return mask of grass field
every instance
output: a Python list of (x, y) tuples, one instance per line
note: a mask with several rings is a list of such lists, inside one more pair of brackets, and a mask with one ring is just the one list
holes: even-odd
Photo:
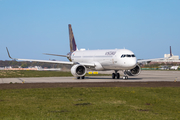
[[(65, 77), (72, 76), (71, 72), (53, 71), (41, 71), (25, 70), (20, 70), (14, 71), (16, 70), (12, 71), (14, 70), (0, 70), (0, 78), (7, 78), (22, 77)], [(100, 76), (104, 74), (99, 74), (95, 75), (97, 74), (91, 74), (93, 75), (86, 74), (86, 76)], [(107, 73), (106, 76), (108, 76)]]
[(117, 119), (122, 120), (137, 120), (159, 120), (163, 119), (168, 120), (180, 119), (180, 87), (173, 88), (167, 87), (159, 88), (125, 87), (116, 87), (110, 88), (55, 88), (23, 89), (10, 89), (0, 90), (0, 119), (14, 120), (35, 119), (52, 119), (52, 120), (56, 119), (69, 120), (67, 119), (96, 120), (113, 120)]

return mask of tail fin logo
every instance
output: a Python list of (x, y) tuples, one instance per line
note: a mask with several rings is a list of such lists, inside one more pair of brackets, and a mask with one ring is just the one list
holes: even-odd
[(77, 50), (77, 48), (75, 40), (72, 29), (71, 24), (67, 25), (69, 26), (69, 33), (70, 47), (70, 52), (73, 52)]

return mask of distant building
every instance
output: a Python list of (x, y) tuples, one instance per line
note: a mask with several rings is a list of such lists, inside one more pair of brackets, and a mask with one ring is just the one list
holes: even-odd
[(4, 70), (6, 68), (4, 67), (0, 67), (0, 70)]
[(163, 64), (161, 63), (168, 64), (173, 64), (180, 65), (180, 63), (179, 56), (174, 55), (173, 54), (171, 58), (169, 58), (167, 57), (170, 57), (170, 54), (164, 54), (164, 58), (167, 58), (169, 59), (155, 60), (154, 60), (150, 62), (146, 62), (140, 63), (143, 65), (147, 64), (146, 65), (149, 63), (150, 64)]
[[(169, 59), (170, 60), (179, 60), (179, 56), (172, 55), (171, 59), (170, 57)], [(169, 55), (171, 54), (164, 54), (164, 58), (167, 58), (171, 56)]]
[(170, 54), (164, 54), (164, 58), (169, 58), (168, 59), (160, 60), (156, 60), (151, 62), (150, 64), (152, 64), (159, 63), (157, 64), (166, 63), (164, 64), (168, 63), (171, 63), (180, 64), (179, 56), (172, 55), (172, 57), (170, 58), (167, 57), (170, 57)]

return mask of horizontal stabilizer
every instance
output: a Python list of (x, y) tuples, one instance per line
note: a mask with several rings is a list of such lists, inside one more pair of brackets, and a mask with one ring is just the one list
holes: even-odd
[(65, 57), (69, 57), (69, 55), (62, 55), (54, 54), (44, 53), (42, 54), (49, 55), (56, 56)]

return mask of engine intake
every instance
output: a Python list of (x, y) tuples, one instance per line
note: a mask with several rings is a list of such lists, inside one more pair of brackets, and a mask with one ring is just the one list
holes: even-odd
[(85, 66), (80, 64), (78, 64), (74, 65), (71, 69), (71, 72), (73, 76), (77, 77), (81, 77), (85, 75), (87, 70), (86, 71), (86, 67)]
[(134, 76), (139, 75), (141, 71), (141, 67), (137, 64), (135, 68), (125, 71), (124, 74), (126, 74), (130, 76)]

